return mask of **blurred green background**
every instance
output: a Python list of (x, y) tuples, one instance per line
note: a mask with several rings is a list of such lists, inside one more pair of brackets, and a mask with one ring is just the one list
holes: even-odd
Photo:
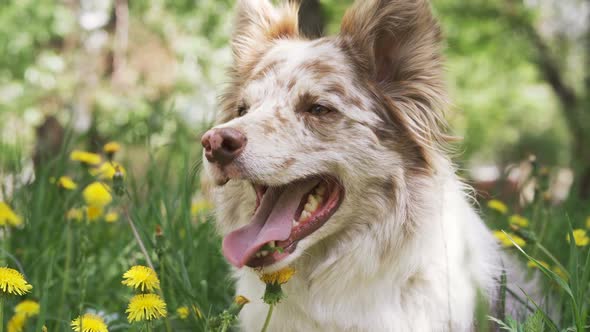
[[(224, 70), (230, 61), (228, 40), (231, 29), (231, 14), (234, 0), (127, 1), (111, 0), (4, 0), (0, 6), (0, 167), (4, 172), (33, 154), (35, 147), (35, 130), (49, 114), (55, 116), (63, 126), (72, 126), (74, 134), (92, 133), (91, 139), (102, 137), (140, 145), (148, 141), (161, 146), (173, 139), (179, 125), (191, 131), (213, 118), (216, 107), (216, 97), (224, 81)], [(446, 52), (449, 84), (454, 104), (449, 116), (454, 134), (465, 138), (459, 146), (462, 153), (458, 161), (462, 165), (500, 165), (521, 160), (533, 153), (546, 164), (579, 168), (579, 175), (590, 166), (587, 94), (588, 2), (580, 0), (434, 0), (433, 4), (447, 38)], [(301, 15), (322, 23), (327, 34), (338, 32), (339, 19), (351, 1), (329, 0), (308, 0)]]
[[(216, 108), (216, 97), (224, 81), (224, 70), (231, 61), (228, 39), (231, 32), (231, 16), (234, 0), (127, 1), (113, 0), (5, 0), (0, 5), (0, 173), (5, 174), (29, 161), (37, 148), (41, 154), (50, 147), (46, 138), (53, 132), (42, 132), (36, 147), (35, 128), (42, 125), (46, 116), (55, 116), (61, 125), (73, 129), (73, 135), (89, 134), (88, 148), (98, 147), (101, 139), (114, 139), (137, 146), (153, 145), (161, 146), (177, 139), (178, 127), (184, 127), (196, 141), (201, 124), (212, 121)], [(547, 165), (575, 168), (579, 184), (585, 175), (590, 183), (588, 87), (588, 1), (578, 0), (434, 0), (433, 4), (447, 38), (446, 51), (449, 87), (455, 104), (449, 114), (453, 133), (465, 139), (459, 144), (461, 155), (456, 161), (465, 168), (494, 165), (501, 167), (534, 154)], [(337, 33), (339, 21), (350, 0), (305, 0), (302, 13), (307, 25), (315, 24), (311, 31), (323, 30), (326, 34)]]

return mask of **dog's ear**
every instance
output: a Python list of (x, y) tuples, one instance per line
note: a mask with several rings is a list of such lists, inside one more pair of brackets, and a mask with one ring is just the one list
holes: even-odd
[(406, 125), (415, 138), (429, 144), (446, 138), (440, 130), (445, 124), (443, 114), (447, 99), (443, 75), (441, 49), (441, 31), (427, 0), (358, 0), (346, 13), (342, 22), (340, 35), (360, 73), (375, 83), (390, 100), (405, 118)]
[(235, 29), (232, 38), (232, 48), (234, 57), (235, 69), (239, 72), (247, 71), (259, 59), (260, 55), (270, 47), (272, 42), (277, 39), (281, 39), (294, 38), (298, 36), (298, 6), (293, 2), (288, 2), (279, 7), (275, 7), (267, 0), (238, 0), (236, 14)]

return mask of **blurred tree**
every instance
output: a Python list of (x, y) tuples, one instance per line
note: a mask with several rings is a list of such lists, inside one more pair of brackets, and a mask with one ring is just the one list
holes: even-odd
[[(581, 197), (590, 198), (590, 38), (590, 26), (588, 20), (590, 0), (567, 0), (555, 1), (551, 0), (543, 2), (518, 0), (476, 0), (468, 1), (440, 0), (435, 2), (442, 11), (442, 17), (454, 17), (465, 24), (472, 19), (478, 20), (480, 32), (485, 33), (486, 23), (491, 19), (495, 20), (498, 27), (506, 26), (511, 34), (502, 35), (504, 45), (494, 51), (486, 50), (488, 58), (497, 55), (499, 60), (505, 56), (501, 53), (517, 47), (520, 51), (518, 55), (521, 61), (527, 61), (534, 65), (538, 76), (551, 88), (558, 102), (558, 106), (568, 130), (570, 145), (571, 165), (579, 176), (577, 180)], [(569, 16), (560, 16), (560, 12), (572, 12), (585, 18), (575, 27)], [(479, 43), (482, 48), (489, 43), (484, 41)], [(503, 65), (498, 61), (493, 64), (499, 68)], [(455, 41), (459, 45), (465, 45), (463, 41)], [(469, 50), (475, 54), (476, 50)], [(579, 61), (580, 57), (586, 60)]]
[[(516, 1), (505, 0), (500, 10), (508, 19), (509, 23), (524, 35), (535, 50), (533, 60), (537, 65), (543, 77), (551, 87), (558, 98), (561, 106), (561, 110), (568, 126), (571, 137), (571, 147), (574, 166), (580, 175), (578, 182), (581, 198), (590, 198), (590, 27), (587, 16), (585, 30), (582, 35), (585, 40), (568, 40), (562, 36), (557, 36), (558, 40), (552, 41), (562, 50), (554, 51), (547, 40), (541, 35), (536, 26), (529, 8), (522, 0)], [(578, 68), (573, 69), (583, 73), (583, 84), (578, 85), (568, 82), (568, 67), (559, 61), (559, 57), (568, 56), (563, 53), (576, 48), (572, 46), (564, 45), (570, 42), (585, 44), (585, 64), (581, 64), (582, 70)], [(580, 1), (570, 0), (561, 2), (561, 6), (575, 7)], [(582, 15), (588, 16), (588, 12), (581, 11)]]

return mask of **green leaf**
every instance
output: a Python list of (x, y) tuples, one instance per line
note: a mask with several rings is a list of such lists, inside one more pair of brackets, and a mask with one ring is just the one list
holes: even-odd
[(544, 331), (544, 314), (541, 310), (536, 310), (534, 314), (528, 317), (527, 318), (523, 325), (524, 332), (535, 332)]

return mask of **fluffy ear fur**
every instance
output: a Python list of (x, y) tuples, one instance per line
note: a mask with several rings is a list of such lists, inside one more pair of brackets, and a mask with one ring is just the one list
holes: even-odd
[(443, 114), (447, 99), (443, 75), (441, 51), (441, 33), (427, 0), (358, 0), (346, 13), (342, 22), (340, 36), (350, 49), (351, 56), (361, 74), (374, 83), (400, 114), (390, 118), (397, 118), (401, 115), (409, 132), (423, 148), (439, 147), (448, 138), (442, 133), (446, 125)]
[(280, 7), (275, 8), (268, 0), (238, 0), (235, 27), (232, 40), (232, 47), (236, 70), (241, 74), (246, 74), (256, 62), (259, 58), (261, 54), (269, 48), (273, 40), (283, 38), (294, 38), (299, 35), (298, 28), (298, 6), (291, 2), (286, 3)]

